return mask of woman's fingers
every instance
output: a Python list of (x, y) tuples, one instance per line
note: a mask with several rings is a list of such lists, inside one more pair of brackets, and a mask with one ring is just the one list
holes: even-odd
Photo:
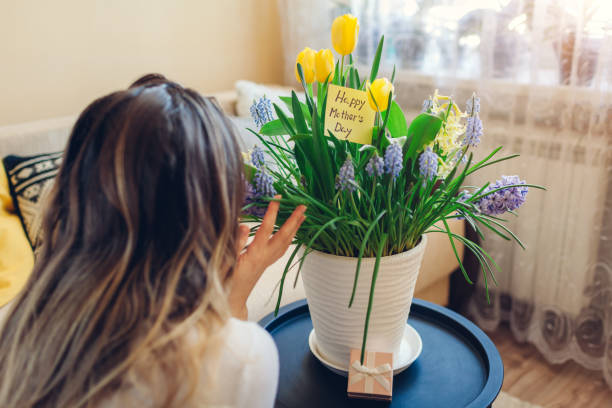
[[(268, 206), (267, 210), (265, 214), (260, 227), (255, 236), (255, 241), (259, 242), (259, 240), (267, 240), (273, 232), (273, 229), (279, 209), (280, 203), (279, 201), (271, 201)], [(277, 195), (273, 197), (276, 200), (280, 200), (281, 196)]]
[[(305, 218), (304, 214), (306, 210), (306, 206), (302, 205), (298, 206), (277, 232), (272, 235), (280, 205), (279, 201), (272, 201), (269, 205), (266, 213), (252, 243), (249, 247), (250, 258), (255, 262), (263, 262), (267, 266), (277, 260), (286, 250), (291, 243), (295, 235)], [(273, 198), (278, 200), (282, 197), (278, 195)]]
[(293, 239), (298, 230), (305, 218), (304, 214), (306, 210), (306, 206), (300, 205), (294, 210), (292, 214), (283, 225), (278, 232), (274, 235), (270, 241), (272, 245), (277, 246), (284, 252)]
[(247, 242), (249, 236), (250, 230), (250, 229), (247, 225), (241, 224), (239, 226), (239, 235), (237, 243), (237, 253), (240, 254), (244, 248)]

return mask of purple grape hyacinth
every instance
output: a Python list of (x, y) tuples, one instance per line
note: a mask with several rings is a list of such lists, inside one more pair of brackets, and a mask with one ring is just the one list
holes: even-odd
[(433, 106), (433, 102), (431, 99), (427, 99), (423, 101), (421, 113), (428, 113)]
[(273, 196), (277, 193), (273, 185), (274, 180), (272, 176), (265, 171), (265, 168), (262, 167), (257, 170), (253, 178), (255, 186), (255, 190), (256, 194), (260, 197), (269, 196)]
[(511, 176), (503, 176), (493, 184), (488, 186), (483, 192), (482, 195), (506, 186), (516, 185), (512, 187), (505, 188), (483, 197), (476, 203), (482, 213), (489, 215), (497, 215), (505, 213), (507, 211), (513, 211), (517, 209), (526, 201), (526, 196), (529, 189), (525, 186), (515, 186), (525, 184), (525, 180), (520, 180), (519, 176), (515, 175)]
[(403, 163), (402, 149), (400, 145), (394, 140), (387, 148), (384, 156), (385, 172), (392, 175), (393, 180), (398, 177), (403, 167)]
[(467, 117), (467, 123), (466, 128), (465, 137), (463, 141), (463, 146), (470, 145), (468, 146), (476, 147), (480, 142), (480, 138), (483, 133), (483, 127), (482, 122), (478, 116)]
[(355, 184), (355, 177), (353, 164), (351, 158), (347, 156), (347, 158), (341, 167), (337, 176), (335, 185), (336, 189), (343, 191), (347, 190), (350, 192), (357, 190), (357, 186)]
[(466, 114), (470, 116), (474, 116), (475, 114), (479, 113), (480, 109), (480, 98), (473, 94), (473, 96), (469, 98), (466, 102)]
[(252, 151), (251, 154), (251, 160), (254, 166), (259, 169), (264, 165), (265, 161), (264, 151), (259, 146), (255, 146)]
[(466, 113), (468, 116), (466, 126), (465, 136), (462, 143), (463, 146), (467, 146), (476, 147), (480, 142), (480, 138), (483, 134), (483, 127), (482, 122), (478, 115), (480, 108), (480, 99), (474, 94), (466, 101)]
[[(245, 179), (244, 178), (245, 190), (245, 199), (244, 206), (254, 203), (258, 202), (259, 196), (256, 191), (254, 186)], [(252, 206), (245, 210), (245, 213), (251, 215), (259, 217), (263, 217), (266, 211), (266, 207)]]
[(261, 128), (265, 124), (273, 120), (274, 119), (272, 103), (265, 95), (258, 100), (254, 100), (250, 108), (250, 112), (253, 119), (256, 125)]
[(472, 197), (472, 194), (467, 190), (462, 190), (458, 195), (458, 202), (464, 202), (468, 200), (468, 199)]
[(375, 153), (373, 157), (369, 160), (365, 168), (366, 172), (371, 176), (381, 176), (384, 172), (384, 159), (377, 154), (379, 153)]
[(428, 146), (419, 157), (419, 170), (421, 175), (428, 180), (431, 180), (437, 176), (438, 168), (438, 157), (436, 153), (432, 151), (431, 147)]

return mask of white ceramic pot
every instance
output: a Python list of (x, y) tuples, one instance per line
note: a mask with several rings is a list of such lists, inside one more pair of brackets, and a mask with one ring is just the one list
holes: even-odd
[[(351, 348), (361, 349), (365, 319), (375, 258), (363, 258), (353, 306), (348, 308), (358, 258), (337, 256), (314, 251), (305, 258), (301, 273), (316, 337), (316, 345), (319, 352), (327, 361), (339, 366), (348, 366)], [(412, 249), (403, 253), (381, 258), (375, 289), (366, 345), (366, 350), (398, 353), (408, 317), (416, 283), (427, 241), (424, 235), (419, 244)]]

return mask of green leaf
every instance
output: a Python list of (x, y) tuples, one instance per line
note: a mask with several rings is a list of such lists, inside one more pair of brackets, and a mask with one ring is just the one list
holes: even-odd
[[(318, 99), (317, 100), (321, 108), (320, 115), (320, 123), (321, 135), (324, 136), (325, 134), (325, 120), (326, 116), (327, 98), (328, 87), (326, 83), (324, 94), (325, 92), (325, 96), (322, 99), (322, 101)], [(313, 127), (315, 126), (314, 123), (315, 123), (313, 120)]]
[(296, 94), (293, 90), (291, 93), (292, 97), (292, 110), (294, 114), (294, 120), (296, 129), (298, 133), (304, 134), (308, 132), (308, 126), (305, 119), (298, 99)]
[(388, 146), (394, 141), (397, 141), (400, 145), (402, 147), (406, 144), (407, 138), (406, 136), (401, 137), (397, 138), (389, 138), (386, 133), (380, 135), (380, 153), (383, 154)]
[(295, 127), (295, 121), (290, 122), (288, 117), (286, 115), (280, 108), (278, 105), (274, 104), (273, 106), (275, 110), (278, 117), (286, 131), (285, 135), (286, 134), (288, 134), (292, 136), (296, 134)]
[(350, 82), (350, 88), (357, 89), (359, 85), (358, 79), (356, 74), (357, 70), (353, 67), (352, 68), (351, 66), (349, 74), (350, 78), (349, 84)]
[(380, 127), (375, 125), (372, 129), (372, 137), (371, 144), (375, 146), (379, 149), (379, 152), (384, 152), (381, 147), (380, 132), (379, 133)]
[(292, 96), (279, 96), (279, 98), (286, 106), (293, 115), (293, 113)]
[(312, 151), (312, 140), (303, 139), (303, 140), (296, 139), (294, 148), (294, 152), (297, 164), (300, 171), (305, 177), (309, 186), (312, 182), (312, 167), (307, 164), (307, 152)]
[(304, 76), (302, 65), (299, 63), (295, 66), (297, 67), (298, 75), (305, 93), (306, 102), (309, 110), (312, 115), (312, 112), (315, 112), (315, 107), (309, 95), (312, 95), (312, 88), (311, 83), (307, 85), (305, 81)]
[(370, 75), (370, 83), (371, 83), (375, 80), (378, 73), (383, 46), (384, 40), (384, 36), (382, 36), (377, 47), (376, 53), (373, 62)]
[(331, 131), (328, 130), (329, 137), (328, 138), (328, 144), (332, 142), (334, 149), (333, 153), (336, 160), (337, 164), (336, 168), (340, 167), (346, 158), (346, 150), (347, 142), (339, 139), (334, 136)]
[[(385, 111), (385, 115), (384, 117), (382, 126), (380, 131), (383, 132), (386, 128), (390, 114), (390, 109), (388, 109)], [(393, 95), (393, 92), (390, 92), (388, 98), (388, 102), (387, 106), (390, 106), (391, 104), (392, 99)]]
[(311, 140), (312, 138), (312, 136), (310, 134), (306, 133), (299, 133), (295, 135), (288, 139), (288, 141), (296, 141)]
[[(287, 107), (290, 112), (295, 115), (294, 111), (293, 110), (293, 100), (291, 96), (280, 96), (279, 98)], [(307, 105), (304, 103), (300, 101), (299, 103), (301, 107), (302, 113), (307, 122), (310, 123), (311, 121), (311, 117), (310, 112)]]
[[(262, 126), (259, 132), (261, 135), (268, 136), (273, 136), (288, 135), (289, 133), (283, 124), (280, 119), (277, 119), (272, 121), (268, 122)], [(291, 118), (286, 118), (292, 127), (295, 127), (295, 121)]]
[(332, 84), (336, 85), (340, 85), (340, 70), (339, 61), (336, 61), (333, 80), (332, 83)]
[(391, 138), (390, 141), (399, 144), (399, 146), (403, 148), (407, 141), (408, 140), (407, 136), (401, 136), (403, 137)]
[(410, 144), (408, 146), (406, 154), (406, 160), (409, 159), (415, 160), (417, 153), (423, 150), (424, 146), (432, 142), (438, 133), (442, 125), (442, 120), (435, 116), (426, 113), (422, 113), (415, 118), (410, 125), (407, 136), (410, 140)]
[(309, 157), (308, 158), (313, 166), (318, 169), (315, 175), (319, 180), (319, 184), (324, 201), (331, 199), (333, 195), (334, 183), (334, 174), (332, 169), (331, 160), (329, 152), (329, 147), (326, 139), (323, 133), (323, 129), (317, 114), (314, 114), (312, 126), (313, 144), (314, 155)]
[(254, 175), (257, 170), (255, 167), (247, 163), (244, 163), (244, 174), (246, 179), (250, 184), (253, 180)]
[(407, 122), (403, 113), (401, 109), (397, 103), (394, 100), (391, 105), (389, 118), (387, 126), (392, 136), (392, 137), (396, 138), (408, 135), (408, 129)]

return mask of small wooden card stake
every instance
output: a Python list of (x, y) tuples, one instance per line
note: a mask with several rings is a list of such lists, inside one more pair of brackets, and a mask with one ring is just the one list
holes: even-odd
[(350, 398), (370, 399), (374, 400), (391, 401), (392, 397), (393, 375), (393, 354), (381, 352), (366, 352), (364, 356), (364, 364), (360, 364), (360, 357), (361, 351), (357, 349), (351, 349), (347, 393)]

